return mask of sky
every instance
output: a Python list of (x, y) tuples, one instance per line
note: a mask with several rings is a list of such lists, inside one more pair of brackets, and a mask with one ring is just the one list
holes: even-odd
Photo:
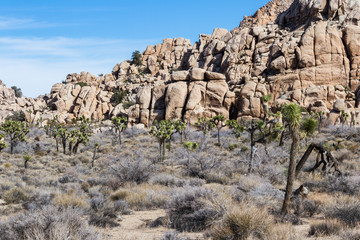
[(166, 38), (184, 37), (190, 39), (193, 44), (202, 33), (211, 34), (214, 28), (225, 28), (230, 30), (238, 26), (243, 17), (251, 15), (259, 8), (266, 4), (268, 0), (249, 1), (245, 0), (184, 0), (180, 1), (150, 0), (46, 0), (0, 0), (0, 79), (8, 86), (19, 86), (26, 97), (36, 97), (42, 94), (49, 93), (52, 85), (65, 80), (67, 74), (71, 73), (90, 72), (95, 75), (110, 73), (116, 64), (131, 58), (131, 53), (136, 50), (144, 51), (147, 45), (154, 45)]

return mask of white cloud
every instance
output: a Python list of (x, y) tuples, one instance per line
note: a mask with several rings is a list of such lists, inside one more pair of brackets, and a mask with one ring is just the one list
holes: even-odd
[(54, 26), (54, 25), (42, 22), (37, 21), (33, 19), (27, 18), (16, 18), (6, 17), (0, 16), (0, 30), (26, 29), (37, 28), (42, 28)]
[(41, 94), (49, 93), (52, 85), (65, 79), (67, 74), (76, 72), (87, 71), (95, 74), (106, 73), (110, 73), (115, 65), (120, 62), (131, 57), (131, 53), (135, 50), (144, 50), (146, 45), (159, 43), (159, 40), (127, 40), (92, 38), (79, 38), (81, 39), (60, 37), (52, 38), (22, 38), (0, 37), (0, 79), (8, 86), (16, 85), (22, 89), (23, 93), (27, 96), (35, 97)]

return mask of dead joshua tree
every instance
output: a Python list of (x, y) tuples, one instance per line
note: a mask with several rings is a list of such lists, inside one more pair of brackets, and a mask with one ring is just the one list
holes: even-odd
[(322, 171), (328, 172), (333, 168), (335, 174), (336, 172), (341, 175), (342, 175), (341, 171), (338, 168), (339, 163), (333, 156), (330, 151), (327, 151), (325, 147), (321, 144), (311, 143), (299, 162), (298, 163), (296, 167), (296, 172), (295, 176), (297, 177), (299, 174), (302, 168), (309, 157), (312, 151), (317, 151), (318, 153), (314, 167), (313, 167), (308, 171), (312, 172), (314, 171), (322, 165)]

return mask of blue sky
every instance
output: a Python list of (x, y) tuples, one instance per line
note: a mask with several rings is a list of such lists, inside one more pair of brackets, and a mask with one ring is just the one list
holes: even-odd
[(110, 73), (116, 64), (131, 57), (131, 53), (135, 50), (143, 51), (147, 45), (154, 45), (166, 38), (182, 37), (190, 39), (192, 43), (198, 40), (199, 34), (204, 33), (211, 34), (213, 29), (218, 27), (225, 28), (230, 30), (239, 25), (244, 16), (252, 15), (258, 8), (266, 4), (267, 0), (250, 1), (246, 0), (200, 0), (196, 1), (184, 0), (180, 1), (148, 0), (129, 1), (115, 0), (28, 0), (1, 0), (0, 5), (0, 79), (9, 87), (15, 85), (21, 88), (26, 96), (34, 97), (49, 92), (52, 85), (65, 79), (68, 73), (87, 71), (96, 75), (102, 73)]

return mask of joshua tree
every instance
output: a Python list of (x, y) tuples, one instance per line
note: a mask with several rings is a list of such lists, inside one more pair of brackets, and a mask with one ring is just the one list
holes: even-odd
[(221, 128), (225, 127), (226, 126), (225, 121), (225, 117), (222, 115), (218, 115), (210, 119), (210, 122), (212, 122), (212, 126), (216, 127), (217, 129), (218, 141), (218, 145), (221, 146), (220, 137), (220, 132)]
[[(249, 126), (244, 126), (235, 120), (229, 120), (225, 123), (229, 128), (233, 130), (235, 137), (239, 138), (243, 131), (247, 131), (250, 135), (250, 145), (251, 149), (250, 158), (248, 169), (248, 173), (253, 171), (253, 163), (255, 152), (255, 147), (258, 142), (264, 144), (266, 150), (266, 145), (267, 141), (275, 139), (278, 135), (281, 130), (281, 127), (278, 122), (278, 118), (274, 118), (266, 122), (259, 120), (252, 119)], [(274, 115), (276, 117), (278, 116)]]
[(7, 120), (1, 125), (0, 130), (4, 132), (10, 140), (10, 153), (13, 154), (13, 150), (15, 146), (18, 142), (25, 142), (26, 140), (25, 136), (29, 133), (29, 129), (27, 123), (23, 122), (10, 120)]
[(75, 143), (73, 149), (73, 153), (77, 153), (80, 144), (88, 145), (86, 144), (89, 142), (89, 138), (91, 135), (90, 125), (90, 121), (88, 118), (82, 117), (77, 120), (81, 122), (77, 124), (76, 125), (77, 129), (73, 130), (74, 131)]
[(160, 156), (160, 161), (165, 159), (165, 146), (166, 140), (169, 140), (174, 133), (175, 132), (175, 128), (173, 124), (170, 121), (162, 120), (160, 122), (156, 121), (154, 121), (154, 123), (152, 127), (151, 126), (150, 134), (151, 134), (157, 138), (159, 142)]
[(344, 111), (342, 111), (340, 115), (340, 121), (342, 125), (343, 128), (347, 123), (347, 119), (349, 118), (349, 114)]
[(183, 145), (183, 147), (187, 150), (188, 154), (188, 158), (187, 163), (188, 167), (190, 164), (190, 152), (194, 152), (198, 147), (199, 146), (198, 143), (194, 142), (187, 141), (189, 142), (184, 142)]
[(66, 148), (67, 140), (69, 139), (70, 135), (70, 133), (68, 129), (59, 124), (57, 126), (57, 135), (61, 141), (63, 148), (63, 153), (66, 154)]
[(186, 124), (180, 119), (178, 120), (173, 123), (175, 127), (177, 133), (178, 132), (180, 135), (180, 140), (182, 145), (183, 143), (183, 135), (186, 128)]
[(288, 173), (286, 189), (284, 200), (282, 208), (282, 213), (287, 214), (290, 202), (290, 198), (292, 194), (292, 191), (295, 178), (296, 166), (296, 158), (298, 150), (300, 137), (299, 130), (301, 123), (301, 118), (302, 116), (300, 107), (296, 103), (291, 103), (284, 106), (281, 111), (283, 116), (283, 120), (287, 123), (289, 127), (289, 131), (292, 139), (290, 154)]
[(30, 160), (31, 160), (32, 156), (27, 154), (23, 156), (24, 162), (24, 168), (27, 169), (28, 165), (27, 165)]
[(200, 129), (203, 133), (204, 140), (206, 136), (206, 134), (210, 131), (211, 131), (212, 128), (214, 128), (214, 123), (206, 118), (204, 117), (200, 117), (199, 119), (198, 117), (198, 121), (194, 124), (198, 126), (199, 126)]
[(58, 117), (56, 114), (56, 116), (52, 118), (53, 119), (47, 121), (46, 125), (44, 127), (46, 133), (50, 138), (54, 138), (56, 142), (56, 147), (57, 153), (59, 150), (59, 136), (58, 131), (61, 126), (58, 121)]
[(112, 121), (113, 126), (115, 130), (118, 134), (118, 139), (120, 146), (122, 143), (122, 133), (127, 127), (128, 122), (128, 118), (125, 116), (121, 116), (119, 117), (114, 117), (111, 119)]

